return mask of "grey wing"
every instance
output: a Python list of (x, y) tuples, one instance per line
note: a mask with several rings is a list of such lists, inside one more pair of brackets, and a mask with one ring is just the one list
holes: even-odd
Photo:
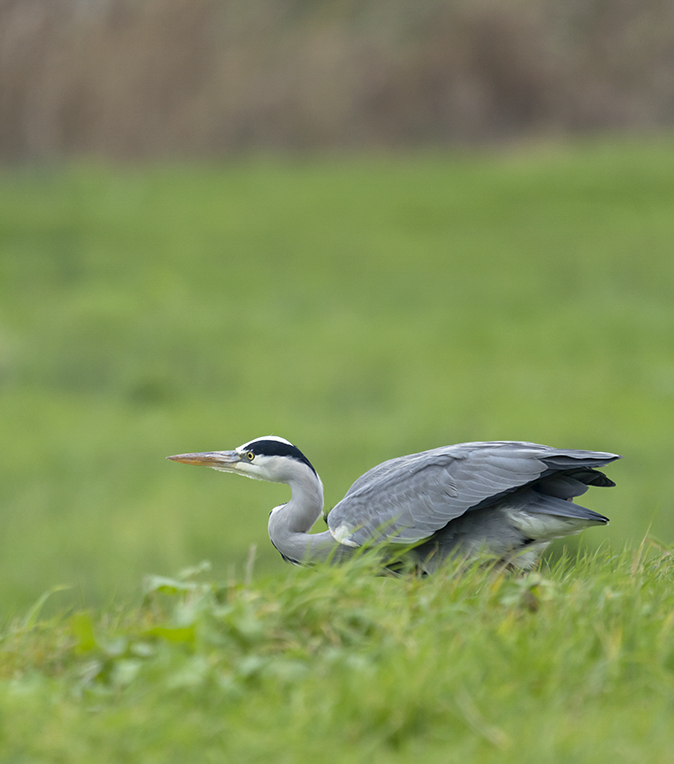
[(488, 506), (521, 487), (544, 478), (554, 487), (553, 495), (568, 499), (585, 491), (588, 485), (612, 485), (611, 481), (593, 468), (617, 459), (618, 455), (601, 452), (562, 450), (525, 442), (488, 442), (459, 444), (394, 459), (379, 465), (361, 476), (328, 515), (328, 526), (335, 538), (342, 543), (359, 546), (367, 542), (387, 541), (409, 545), (427, 538), (469, 510)]

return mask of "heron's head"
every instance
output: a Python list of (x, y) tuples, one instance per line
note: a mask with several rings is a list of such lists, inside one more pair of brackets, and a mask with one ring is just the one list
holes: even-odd
[(308, 469), (317, 478), (316, 472), (310, 462), (298, 448), (285, 439), (274, 436), (265, 436), (248, 442), (231, 451), (218, 451), (182, 454), (166, 457), (174, 461), (201, 466), (207, 466), (220, 471), (231, 472), (255, 479), (276, 482), (289, 482), (299, 475), (306, 474)]

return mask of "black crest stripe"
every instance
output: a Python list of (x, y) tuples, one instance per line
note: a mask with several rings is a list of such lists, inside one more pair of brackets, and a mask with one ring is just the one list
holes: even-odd
[(290, 444), (275, 440), (266, 440), (261, 440), (253, 441), (244, 446), (245, 450), (250, 451), (256, 455), (273, 456), (283, 456), (292, 458), (305, 464), (315, 473), (316, 472), (313, 466), (304, 454), (296, 447)]

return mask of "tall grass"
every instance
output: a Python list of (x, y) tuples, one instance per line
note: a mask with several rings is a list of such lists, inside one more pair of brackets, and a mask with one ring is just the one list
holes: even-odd
[(458, 573), (450, 568), (430, 578), (381, 578), (367, 555), (340, 568), (297, 569), (259, 584), (201, 582), (192, 570), (175, 579), (148, 579), (144, 604), (135, 610), (93, 615), (82, 612), (41, 622), (38, 615), (2, 633), (0, 693), (2, 752), (6, 759), (79, 762), (219, 760), (301, 762), (319, 759), (328, 762), (442, 762), (596, 762), (669, 761), (674, 737), (670, 716), (674, 695), (674, 600), (672, 551), (647, 545), (630, 551), (585, 553), (522, 577), (477, 564)]

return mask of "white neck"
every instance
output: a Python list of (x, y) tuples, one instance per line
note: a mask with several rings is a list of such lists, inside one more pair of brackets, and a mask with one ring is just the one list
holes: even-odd
[(268, 525), (269, 536), (273, 544), (287, 560), (298, 563), (323, 560), (336, 556), (340, 558), (353, 552), (339, 544), (329, 531), (311, 535), (308, 532), (321, 514), (323, 506), (323, 487), (319, 477), (306, 465), (298, 463), (293, 470), (283, 481), (291, 487), (292, 497), (289, 502), (276, 508), (271, 512)]

